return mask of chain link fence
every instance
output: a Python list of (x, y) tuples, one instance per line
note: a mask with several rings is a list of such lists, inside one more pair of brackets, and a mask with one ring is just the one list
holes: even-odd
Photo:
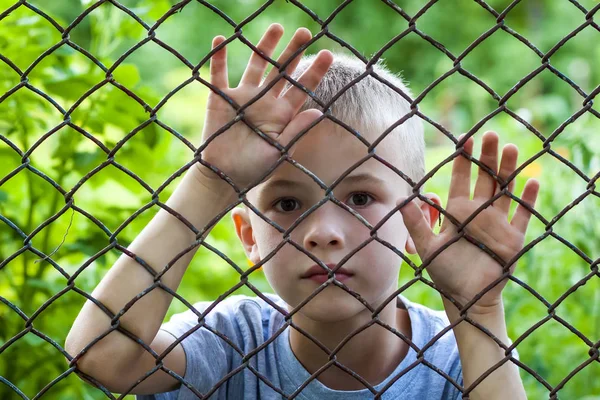
[[(160, 207), (179, 218), (184, 219), (159, 200), (159, 195), (196, 161), (208, 165), (200, 158), (203, 146), (197, 147), (183, 134), (158, 117), (158, 111), (180, 91), (193, 83), (210, 86), (200, 73), (215, 52), (230, 42), (240, 41), (280, 70), (280, 77), (295, 85), (301, 85), (284, 72), (286, 66), (264, 56), (244, 35), (244, 28), (264, 13), (276, 0), (267, 1), (240, 22), (236, 22), (215, 4), (200, 0), (184, 0), (173, 5), (151, 25), (138, 16), (139, 10), (112, 0), (89, 2), (86, 9), (67, 25), (62, 24), (43, 10), (45, 6), (22, 0), (0, 11), (0, 23), (15, 13), (24, 9), (50, 24), (60, 37), (56, 43), (43, 51), (25, 68), (17, 66), (8, 55), (0, 53), (0, 61), (18, 81), (8, 90), (0, 94), (0, 104), (7, 103), (18, 94), (27, 91), (60, 113), (61, 121), (30, 143), (11, 137), (8, 130), (0, 132), (0, 141), (20, 158), (20, 164), (0, 178), (0, 189), (20, 174), (32, 173), (49, 184), (64, 206), (29, 232), (4, 212), (0, 212), (1, 229), (11, 232), (13, 243), (19, 243), (19, 249), (0, 260), (0, 278), (7, 274), (12, 262), (27, 253), (34, 255), (40, 263), (49, 265), (63, 276), (66, 283), (33, 312), (27, 312), (7, 294), (0, 292), (0, 301), (19, 317), (20, 325), (12, 327), (19, 332), (0, 344), (0, 356), (26, 336), (36, 335), (71, 361), (70, 367), (47, 383), (34, 397), (59, 398), (51, 388), (76, 373), (95, 383), (107, 398), (115, 398), (106, 387), (77, 369), (76, 362), (84, 354), (68, 354), (60, 343), (64, 338), (52, 337), (36, 327), (36, 321), (53, 303), (68, 293), (76, 293), (93, 302), (113, 321), (113, 328), (88, 345), (88, 349), (114, 329), (123, 333), (152, 353), (148, 345), (118, 324), (124, 310), (115, 315), (87, 292), (76, 286), (78, 275), (112, 249), (127, 253), (127, 248), (116, 238), (136, 217), (152, 207)], [(408, 22), (408, 28), (399, 32), (369, 59), (328, 28), (353, 0), (342, 1), (328, 16), (316, 15), (308, 2), (286, 0), (285, 7), (294, 7), (308, 16), (321, 27), (304, 49), (328, 37), (365, 63), (365, 74), (355, 81), (370, 75), (386, 84), (392, 85), (373, 73), (372, 65), (397, 43), (409, 35), (416, 35), (450, 59), (453, 67), (432, 82), (414, 99), (407, 98), (411, 105), (411, 113), (402, 119), (421, 118), (425, 124), (436, 129), (452, 142), (455, 150), (417, 182), (402, 176), (414, 188), (414, 195), (439, 210), (444, 216), (457, 224), (462, 235), (466, 234), (464, 227), (475, 215), (461, 225), (441, 207), (432, 202), (419, 191), (441, 168), (457, 157), (463, 156), (492, 175), (502, 189), (485, 207), (504, 194), (526, 207), (543, 226), (544, 232), (529, 242), (514, 260), (519, 259), (548, 237), (554, 238), (585, 262), (589, 270), (555, 301), (549, 301), (532, 286), (506, 271), (503, 276), (536, 298), (546, 309), (547, 315), (522, 333), (510, 347), (499, 343), (505, 351), (506, 358), (489, 371), (483, 371), (479, 381), (505, 362), (517, 363), (522, 374), (531, 376), (545, 388), (550, 399), (558, 398), (562, 388), (577, 374), (599, 359), (600, 336), (589, 337), (556, 313), (557, 307), (570, 295), (589, 281), (598, 279), (598, 260), (553, 229), (560, 219), (588, 197), (600, 197), (596, 187), (600, 172), (585, 171), (553, 146), (563, 132), (585, 114), (600, 118), (600, 114), (593, 106), (593, 100), (600, 91), (600, 85), (588, 92), (551, 63), (551, 58), (583, 29), (600, 30), (594, 19), (600, 5), (587, 8), (578, 1), (564, 1), (581, 13), (581, 23), (547, 51), (542, 51), (529, 40), (506, 24), (507, 15), (523, 1), (515, 0), (499, 12), (483, 0), (473, 1), (497, 21), (458, 55), (419, 28), (419, 21), (438, 1), (428, 1), (418, 12), (410, 14), (392, 1), (382, 0), (391, 17)], [(507, 114), (538, 139), (541, 149), (527, 160), (505, 181), (463, 150), (464, 141), (476, 134), (482, 126), (499, 114)], [(585, 189), (549, 220), (508, 190), (508, 183), (546, 154), (576, 174), (577, 179), (585, 181)], [(471, 126), (462, 140), (457, 139), (458, 135), (420, 110), (421, 101), (443, 81), (454, 74), (460, 74), (487, 92), (497, 107)], [(539, 58), (539, 66), (524, 76), (503, 95), (463, 66), (463, 60), (485, 40), (500, 30), (514, 37)], [(550, 383), (540, 372), (510, 355), (511, 351), (549, 320), (554, 320), (570, 331), (587, 346), (589, 357), (577, 365), (570, 365), (568, 374), (559, 382)], [(97, 174), (111, 166), (135, 180), (153, 199), (134, 213), (115, 230), (109, 229), (92, 209), (81, 208), (77, 203), (78, 191)], [(194, 153), (194, 157), (158, 185), (151, 185), (114, 158), (135, 135), (150, 127), (166, 132)], [(565, 82), (579, 98), (580, 108), (550, 133), (541, 131), (506, 103), (544, 70)], [(114, 7), (127, 16), (145, 31), (145, 38), (129, 48), (109, 67), (93, 54), (72, 40), (71, 33), (98, 7)], [(174, 16), (185, 11), (190, 4), (199, 4), (212, 12), (213, 18), (220, 19), (230, 26), (232, 33), (223, 44), (194, 63), (157, 36), (157, 30)], [(148, 43), (152, 43), (174, 56), (188, 70), (189, 78), (167, 93), (153, 106), (143, 93), (138, 93), (119, 80), (119, 69), (131, 55)], [(146, 117), (111, 148), (92, 131), (75, 122), (72, 116), (86, 100), (106, 86), (111, 86), (135, 101)], [(103, 153), (104, 161), (90, 169), (73, 185), (58, 181), (32, 164), (31, 157), (50, 138), (66, 127), (72, 128)], [(71, 223), (75, 215), (86, 218), (103, 232), (106, 246), (81, 264), (75, 273), (69, 273), (54, 259), (52, 253), (33, 245), (34, 238), (64, 215)], [(31, 82), (30, 77), (49, 56), (66, 48), (78, 53), (94, 64), (94, 68), (102, 71), (103, 79), (85, 91), (68, 107)], [(236, 267), (240, 282), (222, 294), (222, 299), (244, 286), (267, 302), (272, 303), (248, 277), (261, 268), (260, 263), (244, 271)], [(423, 284), (435, 290), (436, 285), (423, 274), (431, 260), (419, 264), (402, 254), (402, 258), (414, 270), (414, 278), (403, 284), (398, 294), (414, 285)], [(30, 398), (11, 380), (8, 370), (0, 373), (0, 386), (5, 386), (8, 398)], [(187, 251), (201, 245), (228, 262), (228, 256), (200, 238), (208, 227), (194, 227), (186, 221), (199, 240)], [(165, 290), (188, 307), (192, 307), (181, 294), (176, 293), (156, 279), (153, 285), (133, 299), (127, 309), (151, 290)], [(238, 204), (244, 203), (255, 212), (260, 213), (245, 197), (246, 193), (238, 188)], [(160, 369), (173, 375), (161, 362), (165, 355), (152, 354), (157, 358), (157, 366), (147, 376)], [(497, 260), (501, 258), (475, 239), (466, 237)], [(466, 314), (446, 329), (451, 329), (462, 321), (480, 326)], [(135, 259), (158, 279), (165, 271), (158, 275), (140, 258)], [(235, 120), (252, 125), (243, 114), (244, 104)], [(253, 371), (261, 380), (277, 390), (259, 371)], [(295, 247), (310, 257), (310, 253), (294, 242)], [(310, 209), (311, 212), (327, 201), (327, 197)], [(215, 218), (215, 223), (228, 213), (229, 208)], [(215, 390), (226, 382), (227, 376), (215, 385)], [(591, 385), (589, 395), (600, 395)], [(472, 388), (462, 388), (466, 399)], [(328, 283), (345, 289), (343, 284), (333, 281)], [(424, 362), (420, 348), (417, 363)], [(306, 302), (324, 289), (319, 288)], [(286, 324), (295, 327), (291, 319)], [(17, 357), (29, 357), (20, 352)], [(34, 366), (45, 360), (35, 360)], [(275, 170), (277, 163), (265, 176)], [(50, 196), (47, 190), (41, 196)], [(183, 378), (176, 376), (184, 384)]]

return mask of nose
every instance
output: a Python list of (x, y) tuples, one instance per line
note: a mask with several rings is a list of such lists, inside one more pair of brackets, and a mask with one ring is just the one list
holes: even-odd
[(305, 225), (305, 234), (303, 242), (304, 248), (310, 251), (320, 248), (325, 249), (332, 248), (341, 248), (344, 244), (343, 226), (341, 213), (348, 213), (332, 202), (328, 201), (312, 212), (300, 225)]

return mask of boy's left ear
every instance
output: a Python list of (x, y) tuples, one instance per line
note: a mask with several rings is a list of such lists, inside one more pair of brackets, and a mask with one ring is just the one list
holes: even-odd
[[(427, 203), (417, 198), (415, 200), (419, 206), (421, 210), (422, 214), (426, 220), (429, 226), (433, 229), (439, 217), (439, 212), (436, 208), (431, 206)], [(417, 252), (416, 247), (413, 240), (409, 233), (406, 243), (405, 247), (406, 251), (410, 254), (416, 254)], [(433, 202), (435, 205), (441, 206), (441, 200), (437, 194), (433, 193), (426, 193), (423, 195)]]

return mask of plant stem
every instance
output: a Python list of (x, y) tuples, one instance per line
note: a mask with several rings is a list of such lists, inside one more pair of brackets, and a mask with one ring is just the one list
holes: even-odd
[[(52, 223), (46, 227), (43, 242), (41, 249), (43, 254), (49, 254), (50, 250), (49, 247), (49, 243), (54, 223)], [(54, 191), (52, 201), (50, 207), (50, 212), (53, 216), (54, 211), (57, 207), (60, 193), (58, 191)], [(41, 261), (35, 275), (35, 279), (40, 279), (49, 264)], [(62, 185), (64, 178), (66, 174), (65, 169), (63, 168), (57, 180), (58, 185)]]
[[(25, 251), (23, 254), (23, 283), (20, 299), (24, 312), (28, 313), (32, 295), (30, 292), (28, 284), (29, 277), (27, 271), (29, 260), (29, 252)], [(29, 207), (27, 215), (26, 225), (24, 231), (29, 234), (33, 229), (33, 213), (38, 199), (34, 196), (33, 189), (33, 182), (29, 173), (26, 174), (28, 194), (30, 201)], [(20, 122), (23, 143), (25, 149), (29, 148), (26, 125)], [(23, 110), (19, 109), (17, 113), (21, 114)], [(23, 115), (18, 119), (22, 121)]]

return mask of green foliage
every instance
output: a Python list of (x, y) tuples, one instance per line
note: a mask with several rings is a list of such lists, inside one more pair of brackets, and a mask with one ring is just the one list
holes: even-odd
[[(137, 100), (106, 80), (106, 74), (95, 62), (66, 44), (39, 60), (40, 55), (61, 41), (61, 34), (46, 20), (23, 5), (0, 21), (0, 53), (23, 71), (38, 62), (27, 76), (29, 84), (51, 97), (56, 106), (25, 86), (0, 101), (0, 170), (0, 180), (22, 166), (24, 160), (7, 143), (25, 151), (32, 150), (28, 162), (67, 192), (76, 187), (74, 204), (90, 213), (95, 220), (65, 207), (65, 198), (46, 180), (26, 168), (0, 183), (0, 296), (15, 305), (26, 317), (36, 316), (29, 328), (15, 311), (0, 301), (0, 347), (17, 336), (21, 337), (0, 353), (0, 374), (31, 398), (68, 368), (60, 349), (85, 298), (69, 290), (49, 304), (47, 300), (66, 289), (69, 277), (80, 271), (74, 285), (90, 294), (120, 254), (112, 249), (88, 264), (89, 259), (109, 245), (108, 236), (118, 230), (129, 217), (152, 200), (149, 191), (113, 164), (89, 175), (108, 159), (99, 144), (112, 151), (127, 135), (132, 135), (115, 154), (114, 162), (134, 173), (154, 191), (193, 156), (192, 149), (155, 123), (145, 124), (151, 116)], [(589, 344), (570, 330), (572, 326), (594, 343), (600, 338), (600, 290), (597, 276), (590, 275), (590, 262), (600, 257), (600, 222), (594, 218), (599, 206), (597, 194), (585, 197), (547, 230), (546, 224), (533, 216), (526, 243), (546, 236), (520, 259), (515, 276), (525, 287), (511, 281), (504, 292), (509, 336), (518, 343), (519, 359), (554, 387), (563, 383), (559, 398), (593, 400), (599, 397), (598, 364), (595, 360), (565, 382), (568, 375), (588, 359)], [(168, 50), (150, 41), (124, 59), (120, 56), (147, 37), (144, 27), (108, 2), (94, 10), (69, 33), (70, 40), (94, 56), (107, 68), (115, 66), (113, 78), (152, 109), (191, 75), (190, 69)], [(462, 67), (482, 80), (501, 97), (541, 63), (539, 57), (520, 41), (500, 29), (465, 56)], [(505, 104), (547, 137), (582, 107), (583, 100), (569, 84), (547, 70), (535, 76)], [(432, 89), (419, 105), (419, 110), (457, 136), (499, 107), (487, 91), (457, 72)], [(382, 2), (355, 1), (343, 9), (329, 26), (329, 31), (369, 57), (410, 25)], [(474, 41), (497, 24), (494, 17), (473, 1), (437, 2), (417, 22), (417, 29), (446, 46), (457, 57)], [(507, 14), (504, 24), (530, 40), (542, 53), (551, 50), (559, 40), (585, 21), (584, 14), (568, 2), (528, 1), (519, 4)], [(157, 37), (196, 65), (209, 53), (212, 36), (234, 34), (234, 28), (198, 2), (191, 2), (155, 29)], [(527, 178), (536, 177), (543, 184), (536, 210), (548, 223), (585, 192), (589, 183), (558, 158), (545, 154), (526, 166), (518, 177), (515, 193), (519, 195)], [(391, 70), (402, 71), (416, 97), (454, 65), (449, 58), (413, 31), (382, 54)], [(190, 302), (214, 299), (240, 281), (237, 272), (218, 256), (201, 247), (193, 261), (178, 292)], [(600, 70), (591, 67), (600, 54), (597, 31), (589, 26), (569, 41), (551, 57), (551, 63), (588, 94), (600, 83)], [(599, 120), (586, 112), (552, 141), (550, 148), (590, 178), (600, 171), (600, 147), (595, 138)], [(178, 91), (155, 113), (158, 119), (195, 145), (199, 144), (208, 89), (196, 81)], [(276, 1), (242, 29), (245, 37), (255, 44), (270, 22), (282, 22), (286, 31), (277, 54), (299, 26), (307, 26), (315, 35), (320, 27), (310, 16), (288, 2)], [(545, 149), (543, 141), (503, 111), (475, 131), (477, 140), (486, 129), (499, 131), (502, 142), (518, 144), (521, 163)], [(247, 264), (228, 216), (215, 227), (207, 241), (242, 266)], [(71, 374), (47, 390), (46, 398), (75, 399), (99, 399), (107, 397)], [(65, 27), (94, 2), (90, 1), (37, 2), (29, 1)], [(451, 140), (426, 122), (427, 170), (431, 170), (454, 150)], [(129, 0), (121, 2), (152, 27), (176, 1)], [(212, 2), (238, 24), (261, 6), (258, 1), (231, 2), (219, 0)], [(237, 84), (251, 50), (236, 40), (229, 46), (231, 86)], [(127, 247), (158, 210), (155, 206), (139, 215), (117, 235), (119, 243)], [(530, 327), (548, 317), (548, 308), (525, 288), (530, 286), (552, 305), (586, 276), (590, 279), (556, 306), (555, 312), (569, 327), (552, 318), (530, 334)], [(405, 293), (409, 298), (435, 308), (441, 308), (440, 295), (426, 285), (413, 285)], [(432, 177), (425, 188), (446, 198), (450, 172), (449, 162)], [(9, 65), (0, 60), (0, 96), (19, 85), (21, 78)], [(530, 399), (547, 398), (549, 390), (525, 370), (521, 371)], [(324, 21), (340, 2), (304, 2)], [(323, 48), (342, 50), (341, 45), (324, 36), (306, 51), (312, 54)], [(31, 239), (31, 247), (51, 256), (57, 268), (24, 247), (25, 237), (44, 225)], [(262, 292), (272, 291), (260, 270), (249, 278)], [(427, 2), (423, 1), (397, 1), (412, 16)], [(13, 390), (0, 383), (0, 399), (17, 398)], [(159, 194), (164, 203), (178, 183), (177, 178)], [(415, 275), (406, 264), (401, 271), (401, 284)], [(186, 308), (174, 300), (166, 318)], [(81, 100), (70, 116), (70, 127), (59, 109), (68, 110)], [(498, 0), (487, 2), (498, 11), (511, 2)], [(9, 0), (0, 0), (0, 13), (15, 3)], [(91, 142), (81, 130), (93, 136), (98, 143)], [(562, 238), (574, 245), (573, 250), (561, 242)], [(207, 63), (199, 72), (207, 78)], [(246, 287), (236, 293), (254, 294)], [(592, 0), (581, 4), (592, 8)]]

